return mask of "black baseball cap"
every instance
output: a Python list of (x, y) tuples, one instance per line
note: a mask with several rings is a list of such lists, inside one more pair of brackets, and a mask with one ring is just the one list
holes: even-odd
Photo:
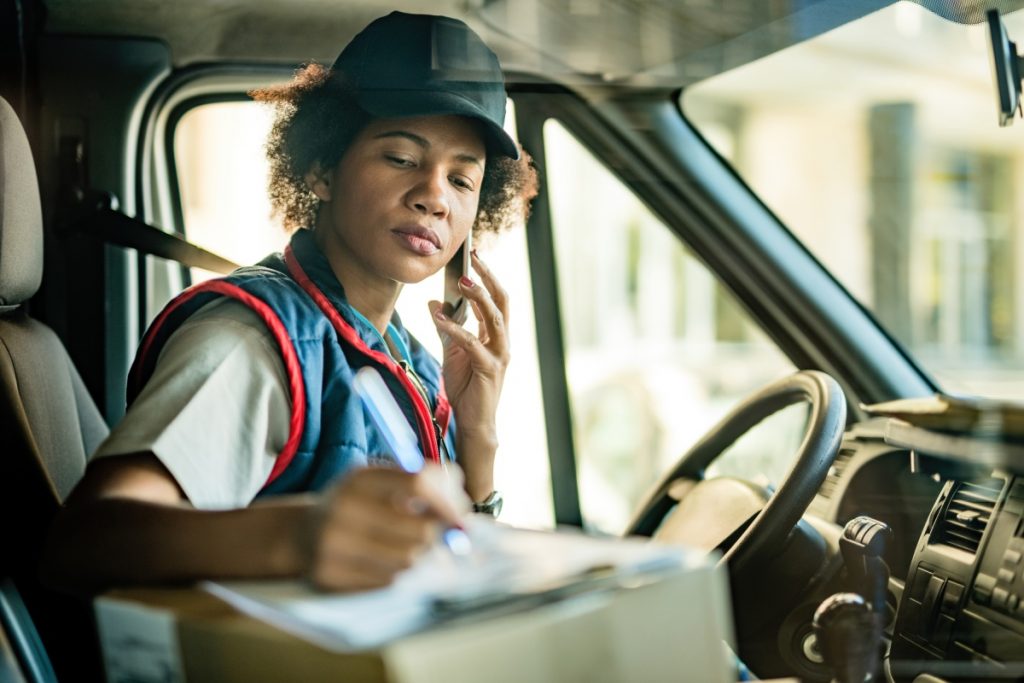
[(443, 16), (411, 14), (396, 11), (372, 22), (351, 40), (335, 61), (333, 69), (352, 90), (357, 103), (371, 116), (388, 118), (434, 115), (460, 115), (482, 121), (488, 149), (513, 159), (519, 159), (518, 146), (504, 130), (506, 99), (503, 74), (497, 57), (464, 22)]

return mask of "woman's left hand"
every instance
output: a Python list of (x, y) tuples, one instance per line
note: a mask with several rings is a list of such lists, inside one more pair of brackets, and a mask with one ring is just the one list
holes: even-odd
[(493, 463), (497, 446), (496, 419), (497, 404), (510, 358), (508, 338), (508, 295), (474, 251), (471, 264), (482, 282), (478, 283), (464, 276), (460, 281), (460, 289), (470, 305), (479, 324), (479, 335), (474, 335), (443, 313), (442, 303), (431, 300), (429, 306), (444, 348), (443, 375), (448, 398), (452, 406), (457, 422), (457, 453), (466, 477), (466, 490), (475, 501), (481, 501), (493, 491)]

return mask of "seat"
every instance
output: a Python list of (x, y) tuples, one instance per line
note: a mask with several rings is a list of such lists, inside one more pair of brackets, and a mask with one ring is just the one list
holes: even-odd
[[(23, 128), (11, 106), (0, 97), (0, 516), (5, 522), (0, 542), (0, 580), (5, 582), (5, 592), (24, 602), (33, 618), (61, 676), (66, 678), (55, 653), (69, 643), (80, 653), (89, 650), (81, 644), (91, 626), (85, 605), (75, 606), (43, 589), (36, 578), (41, 547), (54, 514), (84, 473), (87, 458), (109, 431), (58, 336), (49, 328), (29, 315), (26, 304), (40, 287), (43, 264), (43, 225), (39, 190), (33, 157)], [(11, 610), (12, 619), (24, 621), (25, 610)], [(6, 638), (14, 649), (25, 640), (12, 639), (10, 630)], [(21, 662), (40, 653), (16, 652)], [(82, 680), (80, 662), (71, 677)], [(47, 671), (48, 664), (34, 671)], [(35, 680), (29, 671), (26, 680)]]

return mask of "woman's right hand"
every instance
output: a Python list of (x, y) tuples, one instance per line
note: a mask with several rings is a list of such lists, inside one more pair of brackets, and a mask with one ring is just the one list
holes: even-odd
[(432, 464), (417, 474), (395, 469), (371, 467), (355, 471), (324, 494), (311, 545), (308, 576), (317, 587), (326, 590), (342, 591), (371, 589), (388, 585), (437, 539), (443, 527), (461, 525), (459, 511), (438, 482), (445, 475)]

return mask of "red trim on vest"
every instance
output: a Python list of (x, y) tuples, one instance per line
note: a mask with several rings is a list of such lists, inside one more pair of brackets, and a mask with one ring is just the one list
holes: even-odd
[(263, 301), (237, 286), (223, 281), (213, 280), (192, 287), (177, 298), (157, 317), (142, 343), (131, 382), (141, 392), (141, 374), (147, 356), (151, 353), (157, 334), (171, 312), (201, 293), (212, 292), (235, 299), (252, 309), (264, 322), (280, 348), (286, 371), (291, 397), (291, 413), (289, 423), (289, 437), (277, 458), (264, 487), (274, 481), (289, 465), (297, 450), (305, 426), (306, 408), (306, 397), (301, 369), (297, 354), (284, 325), (271, 308)]
[(447, 398), (444, 383), (443, 376), (440, 380), (439, 392), (437, 399), (437, 405), (434, 414), (434, 418), (441, 430), (441, 435), (443, 439), (446, 435), (449, 426), (449, 422), (452, 410), (450, 403)]
[(386, 367), (406, 391), (412, 402), (422, 445), (427, 458), (434, 462), (440, 462), (440, 453), (431, 418), (429, 408), (406, 374), (389, 355), (369, 348), (352, 326), (348, 324), (319, 288), (311, 280), (295, 257), (290, 245), (284, 251), (285, 262), (292, 276), (314, 301), (323, 312), (341, 337), (355, 349)]

